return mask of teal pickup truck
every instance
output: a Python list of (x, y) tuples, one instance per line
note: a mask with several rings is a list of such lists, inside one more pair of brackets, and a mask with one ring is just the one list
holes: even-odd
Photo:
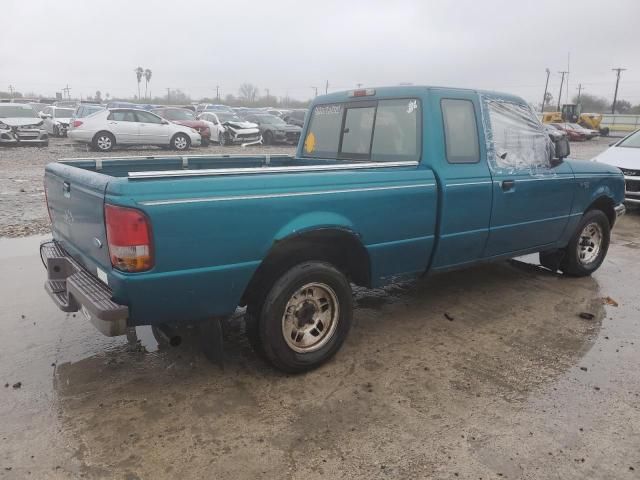
[(54, 239), (41, 245), (41, 255), (48, 271), (46, 289), (61, 310), (80, 311), (106, 335), (121, 335), (131, 326), (151, 325), (163, 333), (174, 331), (180, 324), (222, 319), (246, 305), (247, 332), (253, 344), (277, 368), (294, 373), (318, 366), (338, 351), (350, 328), (353, 307), (351, 284), (374, 288), (403, 279), (539, 252), (542, 266), (573, 276), (589, 275), (602, 264), (616, 218), (624, 212), (624, 179), (619, 169), (599, 163), (567, 160), (568, 142), (552, 143), (524, 99), (506, 94), (462, 89), (405, 86), (350, 91), (317, 97), (309, 109), (296, 155), (196, 155), (77, 159), (52, 163), (46, 166), (45, 186)]

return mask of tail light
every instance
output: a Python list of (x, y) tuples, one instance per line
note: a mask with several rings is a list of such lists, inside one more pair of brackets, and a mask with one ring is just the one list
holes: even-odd
[(43, 184), (44, 186), (44, 188), (45, 202), (50, 220), (50, 223), (53, 224), (53, 220), (50, 206), (48, 200), (47, 187), (46, 182), (46, 178)]
[(73, 125), (74, 128), (76, 128), (82, 125), (83, 123), (82, 121), (78, 120), (74, 120), (72, 125)]
[(355, 97), (370, 96), (375, 95), (375, 89), (370, 88), (368, 89), (362, 89), (351, 91), (350, 94), (351, 97)]
[(125, 272), (138, 272), (148, 270), (153, 267), (152, 243), (151, 238), (151, 227), (148, 217), (142, 212), (136, 209), (117, 206), (106, 204), (104, 209), (107, 239), (112, 267)]

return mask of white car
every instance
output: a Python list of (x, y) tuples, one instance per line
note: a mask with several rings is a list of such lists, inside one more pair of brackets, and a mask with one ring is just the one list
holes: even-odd
[(207, 123), (211, 133), (211, 141), (217, 141), (221, 146), (239, 143), (243, 145), (255, 144), (261, 142), (262, 138), (257, 124), (243, 120), (234, 113), (205, 111), (198, 116), (198, 119)]
[(611, 144), (610, 148), (606, 150), (592, 160), (611, 165), (620, 168), (625, 177), (625, 202), (631, 204), (640, 205), (640, 130), (637, 130), (621, 140)]
[(53, 106), (47, 106), (40, 112), (40, 116), (43, 120), (45, 129), (47, 133), (56, 137), (66, 136), (73, 113), (75, 109)]
[(138, 109), (118, 108), (117, 109), (103, 110), (81, 119), (74, 120), (74, 128), (69, 131), (69, 137), (72, 141), (88, 144), (98, 151), (107, 152), (112, 150), (115, 145), (153, 145), (182, 151), (201, 144), (201, 136), (196, 130), (170, 122), (150, 112)]
[(33, 144), (41, 146), (48, 146), (48, 133), (43, 129), (42, 121), (31, 106), (26, 104), (8, 103), (0, 103), (0, 145), (8, 145)]

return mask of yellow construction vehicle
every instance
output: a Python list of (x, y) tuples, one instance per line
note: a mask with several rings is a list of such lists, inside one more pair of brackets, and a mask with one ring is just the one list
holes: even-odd
[(563, 104), (561, 112), (544, 112), (542, 116), (543, 123), (560, 123), (564, 122), (569, 123), (577, 123), (585, 128), (599, 131), (602, 136), (609, 136), (609, 128), (605, 127), (601, 129), (601, 123), (604, 115), (597, 113), (580, 113), (580, 106), (575, 104)]

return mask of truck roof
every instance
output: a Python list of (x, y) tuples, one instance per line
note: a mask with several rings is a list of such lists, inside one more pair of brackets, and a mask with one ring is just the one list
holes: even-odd
[[(373, 87), (366, 87), (375, 89), (375, 94), (370, 96), (360, 98), (373, 98), (413, 96), (424, 94), (425, 90), (430, 91), (443, 91), (455, 93), (458, 92), (474, 93), (497, 98), (516, 103), (527, 104), (525, 100), (515, 95), (507, 93), (485, 90), (462, 88), (424, 85), (420, 86), (415, 85), (407, 86), (401, 86)], [(355, 88), (351, 90), (341, 91), (319, 96), (314, 99), (313, 104), (334, 102), (347, 100), (351, 98), (351, 92), (359, 89)]]

